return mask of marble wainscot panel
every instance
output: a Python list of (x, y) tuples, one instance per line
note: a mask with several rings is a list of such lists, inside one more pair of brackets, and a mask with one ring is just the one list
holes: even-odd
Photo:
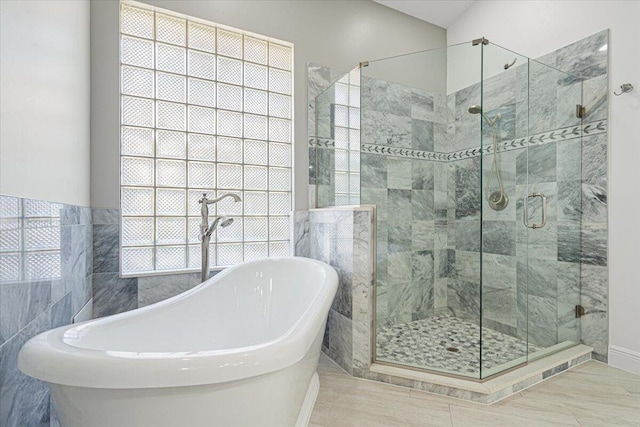
[(91, 280), (92, 268), (91, 212), (90, 208), (0, 195), (0, 425), (10, 427), (57, 425), (55, 415), (52, 411), (47, 384), (22, 374), (16, 367), (19, 350), (26, 341), (41, 332), (71, 323), (74, 317), (92, 298)]
[(371, 360), (372, 296), (373, 281), (374, 231), (375, 212), (373, 206), (350, 207), (317, 209), (306, 212), (295, 212), (294, 217), (297, 242), (307, 240), (310, 244), (296, 244), (296, 256), (306, 256), (328, 263), (337, 270), (339, 278), (339, 288), (329, 313), (322, 350), (352, 375), (360, 376), (368, 369)]
[(111, 315), (131, 310), (138, 307), (138, 278), (120, 278), (120, 209), (92, 209), (93, 221), (93, 290), (94, 294), (93, 307), (94, 318)]

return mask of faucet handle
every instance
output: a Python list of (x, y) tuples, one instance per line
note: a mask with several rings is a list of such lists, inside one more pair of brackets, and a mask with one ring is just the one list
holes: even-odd
[(207, 193), (205, 192), (202, 193), (203, 197), (197, 201), (199, 202), (197, 203), (201, 204), (207, 200)]

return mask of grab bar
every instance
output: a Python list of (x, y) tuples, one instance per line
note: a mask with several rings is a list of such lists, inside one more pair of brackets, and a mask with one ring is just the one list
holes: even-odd
[[(540, 193), (532, 193), (524, 198), (523, 208), (524, 218), (524, 225), (529, 228), (535, 229), (542, 228), (546, 225), (547, 219), (547, 198), (544, 194)], [(528, 224), (528, 199), (531, 197), (540, 197), (542, 200), (542, 222), (539, 224)]]

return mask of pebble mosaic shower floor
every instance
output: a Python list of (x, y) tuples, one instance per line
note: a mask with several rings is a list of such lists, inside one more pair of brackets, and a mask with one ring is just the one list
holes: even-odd
[[(378, 328), (376, 357), (380, 361), (395, 363), (428, 369), (437, 370), (463, 375), (477, 375), (480, 369), (480, 327), (473, 323), (462, 320), (452, 316), (438, 316), (430, 318), (392, 326)], [(485, 327), (482, 332), (482, 341), (483, 370), (488, 370), (526, 355), (527, 342)], [(529, 351), (534, 352), (540, 349), (530, 344)], [(458, 349), (453, 351), (447, 349)]]

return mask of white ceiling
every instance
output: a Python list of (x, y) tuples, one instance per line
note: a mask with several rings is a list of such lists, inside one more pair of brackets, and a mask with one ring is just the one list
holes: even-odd
[(475, 2), (475, 0), (372, 0), (378, 3), (412, 16), (439, 26), (446, 29)]

